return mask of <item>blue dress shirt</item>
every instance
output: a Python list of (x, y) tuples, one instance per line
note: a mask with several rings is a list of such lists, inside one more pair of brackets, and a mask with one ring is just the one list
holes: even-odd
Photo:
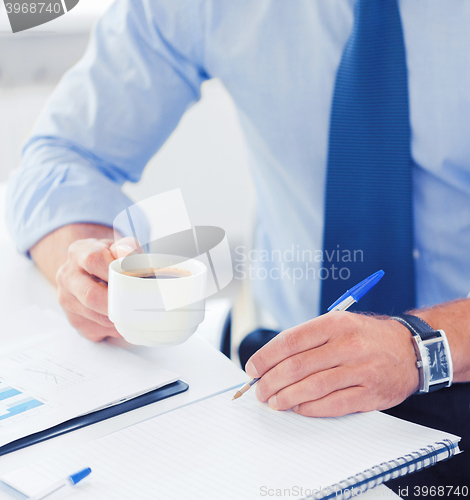
[[(115, 215), (131, 202), (120, 192), (124, 181), (138, 181), (145, 165), (172, 132), (186, 109), (200, 97), (201, 82), (212, 77), (220, 78), (235, 101), (248, 145), (257, 198), (256, 262), (245, 261), (234, 275), (254, 265), (255, 293), (284, 329), (318, 315), (321, 278), (327, 271), (346, 274), (348, 259), (360, 258), (360, 249), (340, 249), (336, 255), (322, 256), (325, 176), (330, 109), (335, 74), (353, 23), (353, 0), (117, 0), (96, 26), (85, 56), (61, 81), (24, 147), (23, 163), (10, 182), (8, 201), (8, 223), (21, 252), (25, 252), (46, 234), (68, 223), (87, 222), (111, 225)], [(421, 307), (466, 296), (470, 290), (470, 266), (467, 252), (470, 246), (470, 6), (469, 0), (403, 0), (399, 2), (407, 54), (412, 140), (417, 304)]]

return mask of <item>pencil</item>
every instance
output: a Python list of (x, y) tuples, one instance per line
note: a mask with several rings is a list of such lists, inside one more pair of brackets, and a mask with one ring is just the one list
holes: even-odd
[(239, 398), (240, 397), (252, 387), (259, 379), (260, 378), (254, 378), (245, 384), (242, 388), (238, 390), (236, 394), (233, 396), (232, 401)]

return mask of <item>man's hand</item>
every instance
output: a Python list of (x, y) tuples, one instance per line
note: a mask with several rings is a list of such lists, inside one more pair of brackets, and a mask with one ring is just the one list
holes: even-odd
[(63, 227), (47, 236), (31, 249), (31, 255), (43, 273), (53, 282), (57, 285), (59, 300), (70, 322), (83, 336), (93, 341), (99, 341), (107, 337), (121, 337), (108, 317), (108, 296), (107, 285), (109, 264), (118, 257), (122, 257), (134, 251), (137, 246), (133, 238), (125, 238), (114, 242), (112, 229), (104, 226), (85, 224), (76, 224)]
[(59, 269), (56, 276), (59, 295), (59, 301), (67, 315), (70, 323), (88, 339), (94, 341), (99, 341), (107, 337), (121, 337), (108, 317), (108, 268), (110, 263), (119, 257), (123, 257), (134, 251), (136, 247), (133, 238), (126, 238), (119, 240), (114, 244), (114, 240), (90, 238), (76, 241), (70, 245), (66, 262)]
[(271, 407), (278, 410), (290, 409), (305, 416), (338, 416), (350, 413), (385, 409), (399, 404), (418, 389), (419, 375), (416, 365), (416, 358), (409, 330), (398, 322), (386, 317), (377, 317), (344, 312), (332, 312), (281, 333), (252, 356), (245, 367), (249, 377), (263, 377), (257, 384), (256, 393), (261, 402), (268, 401)]

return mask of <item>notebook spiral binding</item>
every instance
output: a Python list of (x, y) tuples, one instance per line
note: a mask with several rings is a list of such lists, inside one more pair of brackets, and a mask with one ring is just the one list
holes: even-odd
[(347, 500), (392, 479), (412, 473), (431, 466), (437, 463), (439, 455), (446, 454), (441, 460), (446, 460), (453, 456), (455, 452), (456, 445), (449, 440), (444, 440), (412, 453), (386, 463), (375, 466), (323, 490), (321, 490), (309, 496), (308, 499), (323, 500), (335, 499), (342, 500)]

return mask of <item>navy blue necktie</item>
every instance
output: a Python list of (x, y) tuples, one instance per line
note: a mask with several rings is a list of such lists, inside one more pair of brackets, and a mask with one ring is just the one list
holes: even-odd
[(321, 307), (322, 314), (344, 292), (374, 272), (383, 269), (386, 273), (380, 284), (357, 304), (356, 309), (386, 314), (399, 313), (415, 306), (413, 250), (411, 158), (407, 74), (402, 26), (396, 0), (356, 0), (353, 31), (346, 45), (336, 77), (331, 114), (325, 206), (324, 248), (323, 259)]

